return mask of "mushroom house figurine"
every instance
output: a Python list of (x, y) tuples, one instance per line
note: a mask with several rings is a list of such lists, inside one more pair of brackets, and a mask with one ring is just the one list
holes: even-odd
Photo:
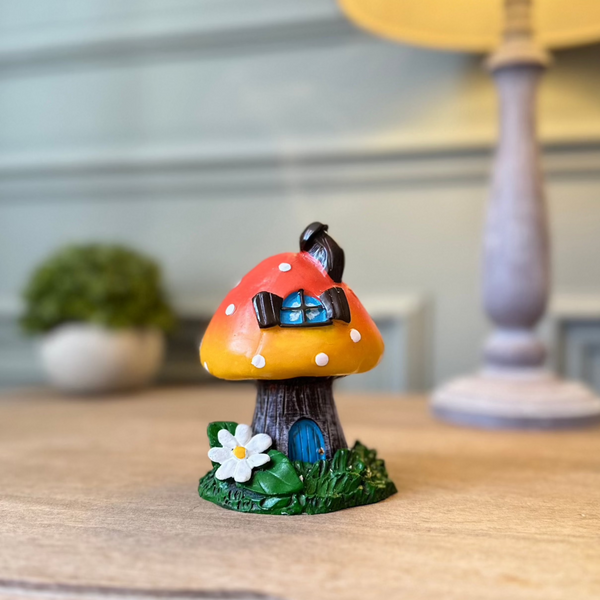
[(349, 450), (331, 391), (335, 378), (372, 370), (383, 356), (384, 346), (380, 332), (352, 290), (343, 282), (344, 252), (328, 234), (328, 226), (315, 221), (300, 236), (300, 252), (279, 254), (265, 260), (252, 270), (229, 292), (210, 322), (200, 346), (200, 359), (205, 369), (214, 376), (229, 380), (256, 380), (258, 391), (252, 426), (225, 421), (208, 424), (212, 470), (200, 480), (199, 491), (201, 497), (224, 507), (238, 511), (271, 514), (318, 514), (381, 501), (397, 491), (388, 476), (383, 461), (359, 441)]

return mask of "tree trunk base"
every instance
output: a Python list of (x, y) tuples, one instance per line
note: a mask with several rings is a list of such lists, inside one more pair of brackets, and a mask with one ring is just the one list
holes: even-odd
[(317, 377), (313, 378), (299, 378), (284, 380), (257, 380), (257, 401), (252, 426), (255, 433), (267, 433), (273, 440), (273, 447), (285, 454), (289, 454), (289, 433), (293, 425), (301, 419), (310, 419), (319, 427), (324, 439), (324, 458), (331, 459), (337, 450), (348, 447), (338, 415), (332, 392), (333, 377)]

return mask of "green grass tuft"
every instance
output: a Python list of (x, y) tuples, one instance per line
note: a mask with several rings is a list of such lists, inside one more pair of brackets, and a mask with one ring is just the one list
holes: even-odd
[(304, 486), (302, 491), (287, 495), (275, 496), (266, 496), (236, 485), (232, 480), (220, 481), (214, 477), (216, 466), (199, 481), (199, 493), (201, 497), (222, 507), (241, 512), (281, 515), (312, 514), (320, 514), (381, 501), (397, 492), (396, 485), (389, 479), (383, 460), (377, 458), (376, 451), (367, 448), (358, 441), (354, 447), (337, 451), (333, 459), (311, 463), (295, 461), (293, 465)]

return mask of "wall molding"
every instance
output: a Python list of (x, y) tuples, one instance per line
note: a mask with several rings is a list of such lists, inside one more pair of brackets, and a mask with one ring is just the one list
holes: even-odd
[(584, 293), (580, 294), (559, 294), (553, 298), (549, 309), (544, 331), (551, 350), (551, 360), (553, 368), (562, 376), (581, 381), (600, 392), (600, 294)]
[(0, 296), (0, 388), (5, 388), (42, 383), (43, 375), (37, 356), (37, 345), (35, 339), (24, 336), (18, 326), (18, 318), (21, 312), (22, 303), (17, 297)]
[[(346, 391), (367, 390), (399, 393), (425, 390), (429, 383), (430, 373), (428, 356), (429, 348), (426, 332), (426, 305), (422, 296), (418, 294), (383, 294), (363, 298), (363, 303), (379, 327), (386, 343), (386, 353), (377, 369), (368, 373), (347, 378), (340, 382), (340, 388)], [(197, 351), (203, 332), (220, 301), (212, 297), (194, 296), (180, 299), (174, 303), (181, 327), (168, 339), (166, 360), (159, 378), (160, 382), (172, 384), (195, 384), (213, 380), (199, 365)], [(43, 383), (44, 378), (36, 351), (36, 338), (27, 338), (18, 330), (17, 319), (23, 305), (18, 299), (10, 297), (0, 297), (0, 388)]]
[[(376, 389), (380, 380), (386, 390), (398, 392), (423, 391), (431, 384), (430, 320), (426, 301), (421, 294), (383, 294), (362, 298), (364, 304), (384, 334), (388, 348), (387, 362), (381, 364), (379, 373), (373, 372), (344, 380), (339, 387), (347, 391), (358, 389)], [(543, 327), (543, 335), (550, 347), (552, 367), (563, 376), (583, 381), (600, 392), (600, 294), (558, 294), (553, 299)], [(17, 319), (23, 304), (15, 297), (0, 297), (0, 387), (40, 383), (43, 377), (36, 355), (36, 344), (34, 339), (25, 338), (18, 330)], [(163, 371), (162, 380), (170, 383), (177, 382), (199, 383), (208, 379), (203, 370), (197, 367), (195, 351), (186, 356), (185, 348), (195, 347), (218, 302), (215, 298), (197, 296), (180, 299), (174, 303), (183, 325), (173, 343), (173, 355)]]
[[(400, 186), (487, 182), (490, 174), (492, 145), (491, 141), (469, 144), (453, 144), (409, 149), (401, 145), (380, 146), (355, 142), (337, 147), (317, 144), (282, 147), (233, 147), (222, 149), (195, 147), (133, 149), (129, 150), (114, 149), (99, 151), (31, 155), (7, 154), (0, 156), (0, 203), (31, 199), (38, 201), (101, 198), (117, 195), (150, 197), (164, 193), (225, 194), (260, 192), (271, 190), (288, 192), (296, 190), (343, 190), (378, 187), (394, 189)], [(550, 178), (600, 177), (600, 139), (598, 140), (546, 143), (543, 147), (544, 170)]]
[(423, 392), (431, 386), (431, 356), (429, 340), (429, 314), (424, 296), (416, 293), (395, 293), (361, 297), (361, 301), (377, 325), (385, 341), (386, 349), (381, 363), (372, 371), (343, 379), (338, 384), (340, 388), (346, 391), (377, 391), (391, 393)]
[(16, 33), (0, 30), (0, 68), (5, 72), (9, 70), (58, 64), (63, 68), (70, 63), (125, 60), (145, 58), (166, 57), (193, 52), (195, 57), (204, 54), (212, 56), (258, 52), (278, 52), (299, 47), (306, 48), (307, 44), (331, 45), (360, 37), (367, 38), (342, 15), (334, 2), (311, 2), (297, 3), (270, 0), (259, 2), (228, 2), (220, 0), (221, 6), (214, 2), (199, 2), (197, 6), (184, 10), (162, 11), (158, 16), (147, 10), (121, 15), (112, 19), (80, 19), (65, 24), (54, 20), (41, 28), (37, 23)]
[[(381, 331), (386, 344), (386, 353), (377, 368), (367, 373), (342, 379), (337, 385), (345, 391), (379, 391), (391, 393), (402, 393), (425, 390), (429, 386), (431, 377), (427, 302), (420, 293), (385, 293), (368, 296), (361, 296), (361, 301)], [(207, 324), (222, 299), (209, 296), (191, 296), (179, 298), (176, 302), (176, 312), (190, 323), (200, 323)], [(197, 360), (195, 354), (187, 368), (182, 363), (175, 372), (183, 373), (195, 371)], [(200, 341), (200, 328), (196, 325), (197, 341)]]

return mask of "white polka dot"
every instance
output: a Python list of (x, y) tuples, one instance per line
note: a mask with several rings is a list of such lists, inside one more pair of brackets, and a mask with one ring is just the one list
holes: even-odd
[(323, 353), (319, 353), (315, 358), (315, 361), (318, 366), (322, 367), (327, 365), (329, 361), (329, 358), (327, 354)]
[(204, 369), (208, 372), (209, 372), (209, 370), (207, 362), (204, 362), (203, 367), (204, 365)]
[(359, 331), (355, 329), (352, 329), (350, 332), (350, 336), (353, 342), (357, 343), (358, 342), (362, 339), (362, 337)]
[(291, 265), (288, 263), (280, 263), (278, 269), (282, 272), (287, 272), (291, 270)]
[(234, 304), (229, 304), (225, 311), (225, 313), (228, 317), (229, 316), (233, 314), (235, 312), (236, 308)]
[(264, 368), (266, 364), (266, 360), (265, 359), (262, 355), (258, 354), (253, 357), (252, 361), (251, 361), (253, 366), (260, 369)]

